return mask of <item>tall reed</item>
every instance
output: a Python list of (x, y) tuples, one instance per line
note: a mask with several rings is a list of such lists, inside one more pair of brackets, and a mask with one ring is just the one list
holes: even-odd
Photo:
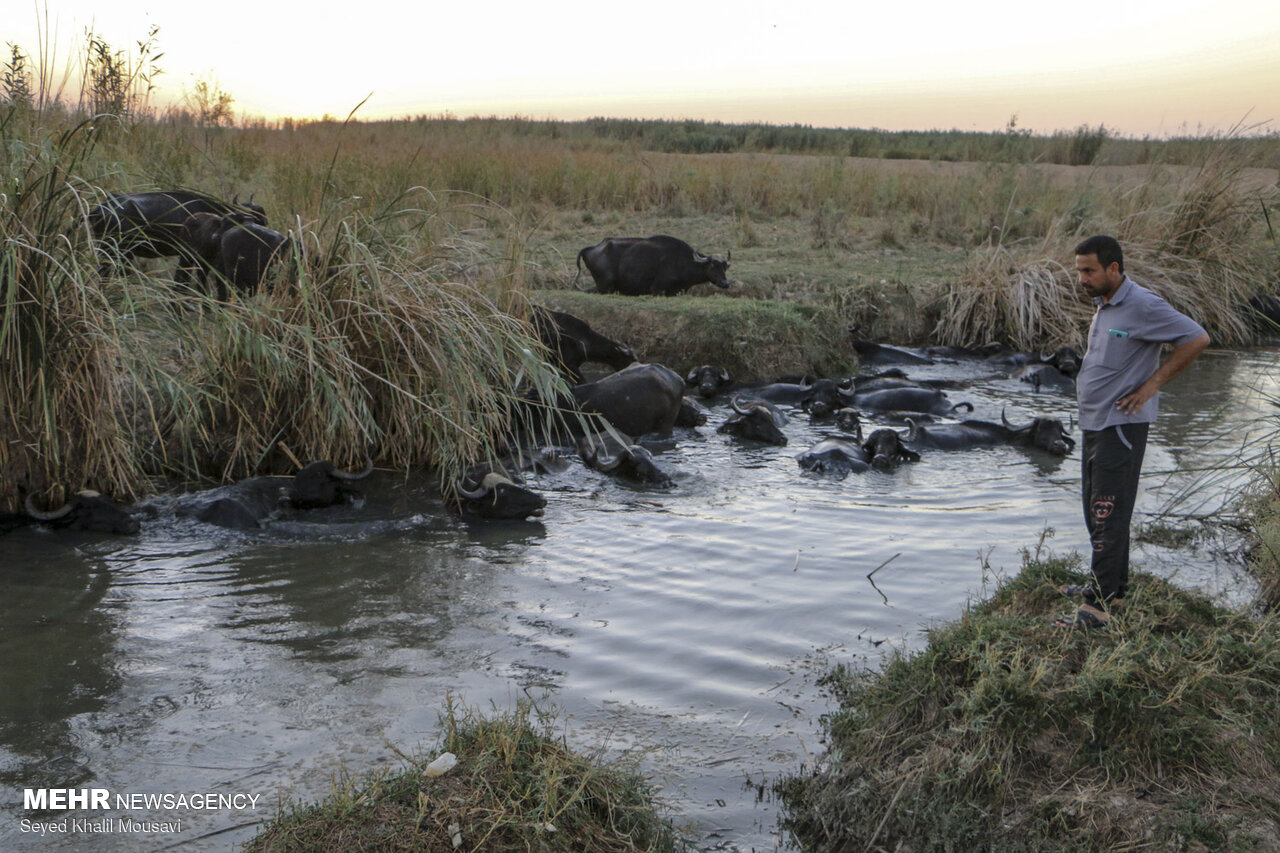
[(137, 494), (142, 475), (130, 451), (130, 435), (118, 367), (121, 351), (116, 315), (95, 282), (93, 268), (78, 251), (74, 223), (80, 218), (77, 169), (92, 146), (92, 132), (83, 124), (41, 146), (6, 146), (1, 154), (8, 192), (0, 194), (0, 387), (0, 508), (14, 508), (30, 493), (57, 505), (71, 492), (89, 487), (121, 497)]

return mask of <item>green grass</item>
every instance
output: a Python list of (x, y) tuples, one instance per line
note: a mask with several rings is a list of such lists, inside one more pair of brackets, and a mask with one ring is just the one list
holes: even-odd
[[(523, 699), (512, 712), (484, 715), (449, 704), (442, 721), (443, 732), (438, 749), (420, 759), (405, 757), (402, 770), (361, 780), (343, 779), (322, 803), (290, 805), (245, 848), (256, 853), (271, 851), (499, 851), (526, 850), (544, 853), (634, 853), (638, 851), (673, 853), (687, 848), (679, 833), (655, 806), (653, 791), (626, 760), (608, 761), (598, 754), (579, 755), (555, 734), (554, 719)], [(445, 751), (456, 755), (457, 765), (442, 776), (424, 776), (425, 765)]]
[(1157, 578), (1138, 574), (1125, 606), (1103, 633), (1060, 632), (1049, 623), (1072, 606), (1055, 591), (1058, 584), (1083, 582), (1077, 559), (1028, 555), (1020, 574), (1003, 585), (991, 600), (971, 606), (958, 621), (930, 630), (925, 650), (893, 658), (877, 674), (838, 669), (826, 679), (841, 707), (826, 720), (829, 754), (820, 767), (779, 781), (785, 825), (806, 850), (870, 849), (1044, 851), (1052, 850), (1213, 849), (1273, 851), (1280, 848), (1280, 627), (1275, 618), (1228, 611)]

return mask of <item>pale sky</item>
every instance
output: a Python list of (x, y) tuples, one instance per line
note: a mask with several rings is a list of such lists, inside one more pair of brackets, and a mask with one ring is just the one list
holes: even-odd
[(232, 95), (236, 118), (346, 116), (368, 97), (355, 116), (364, 119), (441, 114), (514, 116), (574, 120), (597, 116), (709, 120), (904, 130), (1002, 130), (1014, 115), (1018, 127), (1044, 133), (1100, 123), (1125, 136), (1219, 133), (1241, 123), (1262, 131), (1280, 131), (1280, 3), (1275, 0), (1083, 0), (1059, 6), (1028, 0), (939, 0), (759, 3), (751, 0), (656, 0), (630, 5), (579, 0), (410, 2), (295, 3), (272, 0), (183, 3), (178, 0), (34, 0), (23, 15), (12, 0), (0, 24), (0, 41), (17, 44), (31, 57), (54, 50), (59, 72), (83, 50), (86, 27), (131, 55), (154, 24), (161, 57), (156, 103), (179, 100), (201, 79)]

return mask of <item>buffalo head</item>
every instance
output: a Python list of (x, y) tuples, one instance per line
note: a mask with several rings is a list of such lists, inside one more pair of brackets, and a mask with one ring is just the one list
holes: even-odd
[(1046, 417), (1036, 417), (1028, 425), (1016, 427), (1008, 421), (1004, 411), (1002, 410), (1002, 422), (1014, 441), (1025, 446), (1036, 447), (1058, 456), (1066, 456), (1074, 449), (1076, 442), (1069, 434), (1060, 420)]
[(685, 380), (686, 387), (690, 390), (696, 390), (697, 395), (704, 398), (714, 397), (732, 383), (730, 375), (725, 368), (711, 365), (701, 365), (690, 370)]
[(356, 492), (349, 484), (367, 478), (375, 468), (370, 458), (364, 468), (357, 472), (348, 472), (337, 469), (330, 460), (312, 462), (299, 471), (285, 493), (286, 501), (296, 507), (306, 509), (328, 507), (342, 502)]
[(731, 402), (734, 413), (718, 428), (718, 432), (729, 434), (741, 439), (753, 440), (785, 447), (788, 440), (781, 428), (787, 423), (787, 418), (774, 406), (764, 401), (755, 400), (744, 404), (741, 397), (734, 397)]
[(873, 467), (881, 469), (889, 468), (903, 461), (919, 462), (919, 454), (905, 447), (901, 436), (895, 430), (884, 428), (875, 430), (867, 437), (862, 446), (868, 460)]
[(139, 524), (136, 518), (97, 492), (90, 490), (83, 490), (74, 494), (58, 509), (46, 511), (39, 510), (35, 505), (32, 494), (27, 495), (25, 502), (26, 513), (31, 519), (56, 528), (119, 534), (136, 534), (139, 530)]
[(542, 516), (547, 501), (544, 497), (518, 484), (499, 472), (489, 471), (474, 488), (468, 488), (462, 483), (455, 485), (456, 497), (454, 504), (461, 514), (493, 519), (516, 520)]
[(642, 446), (633, 443), (625, 436), (615, 437), (606, 433), (597, 433), (581, 437), (579, 441), (579, 450), (585, 464), (601, 472), (618, 475), (634, 482), (666, 488), (674, 486), (674, 479), (658, 465), (651, 452)]

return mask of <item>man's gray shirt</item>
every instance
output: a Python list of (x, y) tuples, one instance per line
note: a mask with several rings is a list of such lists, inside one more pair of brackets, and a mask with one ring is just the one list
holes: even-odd
[(1163, 343), (1181, 345), (1205, 334), (1205, 330), (1195, 321), (1173, 309), (1162, 297), (1134, 282), (1126, 276), (1108, 303), (1096, 298), (1097, 308), (1090, 327), (1088, 346), (1076, 379), (1080, 426), (1082, 430), (1100, 430), (1117, 424), (1153, 422), (1158, 414), (1158, 393), (1134, 414), (1125, 414), (1116, 407), (1117, 400), (1133, 392), (1155, 373), (1159, 366)]

